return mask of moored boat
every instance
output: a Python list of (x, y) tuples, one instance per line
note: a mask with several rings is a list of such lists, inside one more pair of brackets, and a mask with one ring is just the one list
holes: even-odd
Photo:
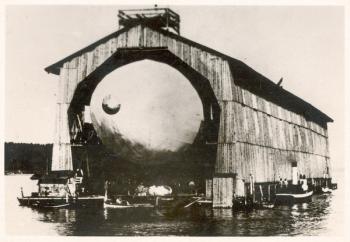
[(278, 205), (283, 204), (289, 205), (297, 203), (303, 203), (310, 202), (312, 199), (313, 192), (312, 190), (310, 191), (308, 183), (305, 175), (299, 174), (299, 177), (298, 174), (297, 162), (292, 162), (292, 182), (290, 185), (285, 178), (283, 182), (281, 178), (280, 186), (278, 190), (275, 195), (275, 201), (274, 205)]
[(34, 192), (29, 196), (24, 196), (23, 190), (21, 188), (21, 197), (16, 197), (21, 206), (26, 206), (42, 208), (69, 208), (76, 207), (99, 206), (103, 207), (104, 198), (103, 196), (93, 195), (83, 193), (79, 195), (78, 188), (81, 190), (79, 187), (82, 182), (82, 177), (78, 176), (76, 172), (70, 171), (61, 171), (57, 172), (51, 172), (48, 174), (39, 176), (33, 174), (32, 179), (38, 180), (38, 192)]
[(147, 203), (141, 204), (123, 204), (111, 203), (105, 202), (104, 204), (104, 208), (114, 208), (118, 209), (131, 208), (154, 208), (155, 206), (151, 204)]
[(276, 193), (276, 197), (275, 204), (290, 204), (299, 203), (310, 202), (312, 198), (313, 192), (314, 191), (308, 191), (310, 192), (298, 193), (287, 193), (289, 192), (283, 193)]
[(103, 196), (94, 196), (74, 197), (70, 196), (66, 198), (64, 197), (54, 197), (52, 196), (46, 197), (24, 196), (22, 197), (18, 197), (17, 199), (19, 202), (21, 206), (28, 206), (42, 208), (69, 208), (80, 207), (101, 206), (102, 208), (103, 202)]
[(328, 194), (332, 193), (332, 190), (330, 188), (326, 187), (322, 187), (322, 193), (327, 194)]

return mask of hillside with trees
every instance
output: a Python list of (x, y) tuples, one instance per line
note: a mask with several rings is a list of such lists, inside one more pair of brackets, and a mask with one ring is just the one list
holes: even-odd
[(52, 144), (35, 144), (21, 143), (5, 142), (4, 153), (5, 153), (4, 166), (5, 174), (10, 173), (41, 173), (45, 172), (50, 165), (52, 153)]

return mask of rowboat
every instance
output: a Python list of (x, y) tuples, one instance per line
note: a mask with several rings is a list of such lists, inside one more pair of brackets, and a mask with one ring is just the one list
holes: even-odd
[(44, 206), (42, 207), (55, 208), (63, 208), (68, 207), (71, 205), (69, 203), (65, 203), (65, 204), (56, 205), (48, 206)]
[(126, 205), (122, 204), (110, 203), (105, 202), (104, 204), (104, 208), (113, 208), (117, 209), (132, 208), (153, 208), (154, 206), (155, 205), (149, 204), (124, 204)]
[(126, 205), (116, 204), (108, 203), (104, 202), (104, 208), (115, 208), (120, 209), (127, 208), (131, 208), (134, 206), (130, 205)]

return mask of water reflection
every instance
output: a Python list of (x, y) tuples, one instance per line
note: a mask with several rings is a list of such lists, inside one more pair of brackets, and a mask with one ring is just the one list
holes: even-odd
[(337, 195), (315, 196), (310, 204), (301, 204), (290, 206), (281, 206), (270, 209), (266, 209), (247, 211), (235, 211), (227, 209), (193, 208), (188, 210), (170, 211), (166, 209), (141, 208), (137, 209), (115, 209), (111, 208), (87, 209), (34, 209), (26, 207), (20, 207), (15, 199), (16, 195), (6, 196), (6, 216), (7, 231), (11, 234), (33, 234), (86, 235), (94, 236), (103, 235), (127, 235), (131, 236), (156, 235), (177, 235), (200, 236), (262, 236), (285, 235), (317, 235), (327, 233), (329, 229), (330, 217), (341, 217), (341, 208), (335, 207)]
[(230, 209), (213, 209), (213, 217), (214, 219), (223, 220), (231, 220), (233, 216), (233, 211)]
[(164, 210), (150, 208), (128, 209), (115, 209), (111, 208), (91, 210), (92, 209), (55, 209), (39, 210), (31, 209), (33, 214), (33, 219), (45, 223), (52, 223), (56, 224), (56, 231), (62, 235), (185, 235), (208, 236), (258, 236), (281, 235), (317, 235), (317, 231), (321, 230), (325, 228), (324, 224), (325, 218), (329, 213), (329, 204), (330, 198), (316, 198), (311, 204), (300, 204), (289, 207), (283, 206), (272, 209), (267, 209), (247, 211), (234, 211), (230, 209), (213, 209), (205, 208), (187, 210), (183, 213), (169, 214)]

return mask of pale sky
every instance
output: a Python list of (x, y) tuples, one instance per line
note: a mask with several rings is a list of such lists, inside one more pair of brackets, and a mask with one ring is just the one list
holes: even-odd
[[(329, 124), (330, 150), (334, 168), (339, 169), (343, 167), (344, 157), (344, 18), (342, 7), (285, 7), (252, 6), (208, 7), (170, 7), (181, 15), (181, 35), (240, 60), (241, 60), (276, 83), (283, 76), (283, 87), (310, 103), (333, 118), (335, 122)], [(118, 29), (117, 11), (126, 7), (114, 6), (13, 6), (7, 8), (6, 14), (5, 105), (5, 141), (43, 143), (52, 143), (54, 131), (55, 110), (58, 76), (45, 73), (44, 68), (57, 61)]]

